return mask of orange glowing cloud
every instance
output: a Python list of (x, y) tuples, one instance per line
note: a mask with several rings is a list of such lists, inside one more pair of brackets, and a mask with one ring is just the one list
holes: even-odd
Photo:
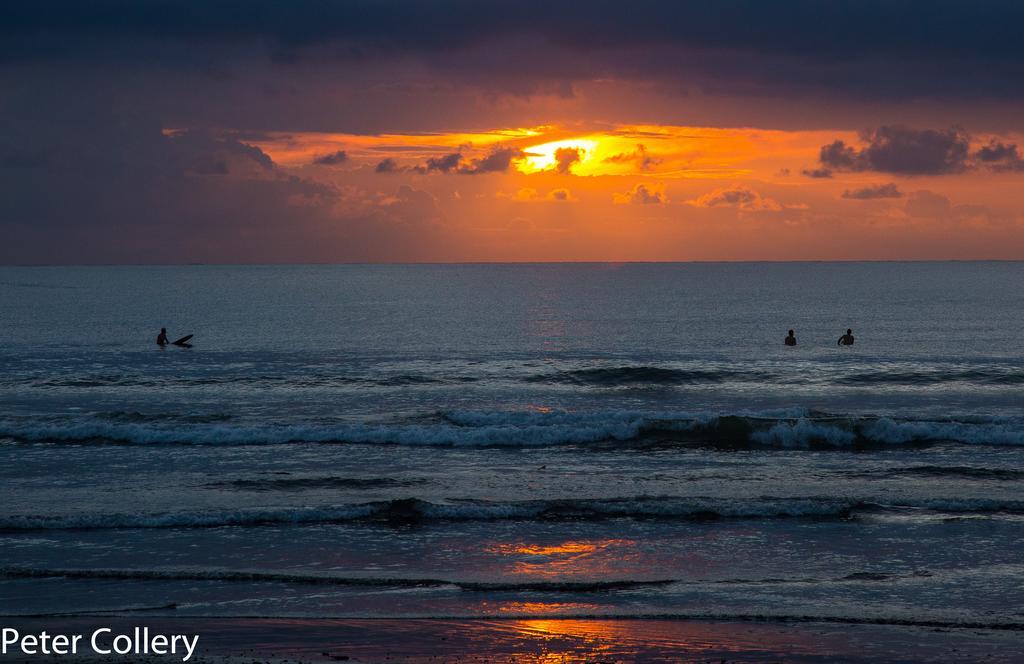
[[(1018, 135), (972, 135), (968, 162), (960, 172), (929, 176), (879, 171), (885, 161), (859, 163), (857, 168), (827, 168), (821, 148), (841, 142), (861, 152), (871, 146), (855, 132), (692, 127), (667, 125), (551, 125), (465, 131), (379, 134), (273, 133), (238, 139), (272, 164), (256, 167), (260, 177), (304, 184), (291, 206), (323, 214), (315, 228), (327, 238), (322, 246), (350, 247), (345, 230), (354, 226), (380, 235), (382, 246), (402, 246), (401, 260), (539, 261), (592, 260), (764, 260), (898, 258), (1015, 258), (1024, 234), (1024, 209), (1015, 194), (1021, 176), (1012, 146), (1023, 142)], [(534, 564), (528, 557), (517, 561), (518, 573), (542, 574), (557, 567), (586, 569), (582, 562)], [(560, 343), (562, 332), (552, 324), (537, 335), (553, 348)]]
[(600, 130), (576, 132), (564, 127), (548, 126), (451, 133), (359, 135), (315, 133), (270, 133), (251, 142), (283, 166), (297, 168), (324, 161), (323, 156), (344, 152), (351, 169), (363, 165), (393, 164), (381, 171), (429, 172), (428, 160), (453, 157), (452, 168), (439, 171), (455, 171), (454, 165), (487, 158), (497, 150), (513, 151), (507, 162), (512, 172), (524, 175), (557, 174), (586, 177), (607, 176), (643, 176), (660, 179), (695, 178), (735, 179), (758, 174), (769, 176), (784, 168), (813, 164), (821, 145), (840, 136), (853, 141), (854, 134), (838, 132), (801, 132), (739, 128), (735, 129), (638, 125), (623, 125)]
[(695, 207), (707, 208), (720, 207), (733, 207), (746, 211), (779, 211), (783, 208), (777, 201), (762, 196), (756, 191), (746, 186), (738, 185), (726, 188), (718, 189), (686, 202)]

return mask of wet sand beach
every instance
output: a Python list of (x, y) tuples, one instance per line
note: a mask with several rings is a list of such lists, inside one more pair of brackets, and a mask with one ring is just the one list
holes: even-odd
[[(173, 619), (141, 620), (122, 616), (109, 618), (12, 619), (3, 623), (25, 632), (42, 629), (88, 634), (99, 626), (127, 631), (145, 623), (153, 633), (200, 634), (198, 652), (189, 662), (228, 664), (245, 664), (253, 662), (456, 662), (522, 662), (526, 663), (579, 662), (888, 662), (1015, 662), (1024, 657), (1024, 631), (881, 625), (856, 625), (813, 622), (731, 622), (660, 619), (603, 620), (577, 619), (445, 620), (337, 619)], [(141, 657), (99, 656), (81, 652), (75, 661), (116, 662), (180, 662), (175, 656)], [(3, 661), (39, 661), (53, 657), (9, 657)]]

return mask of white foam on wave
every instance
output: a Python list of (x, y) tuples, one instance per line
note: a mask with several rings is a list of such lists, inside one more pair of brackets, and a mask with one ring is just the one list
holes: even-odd
[(690, 413), (614, 411), (597, 413), (514, 411), (454, 411), (440, 414), (441, 421), (430, 424), (242, 424), (179, 422), (125, 422), (91, 418), (66, 421), (0, 421), (0, 435), (34, 441), (82, 441), (99, 440), (143, 444), (172, 444), (177, 443), (206, 445), (279, 444), (298, 442), (340, 442), (370, 444), (527, 447), (615, 440), (622, 441), (634, 439), (650, 428), (686, 430), (715, 423), (714, 414)]
[(1003, 512), (1014, 513), (1021, 513), (1024, 509), (1024, 501), (1018, 500), (992, 499), (962, 499), (956, 498), (950, 499), (937, 498), (924, 500), (914, 503), (915, 508), (954, 514), (987, 513)]
[(93, 415), (74, 418), (0, 420), (0, 437), (28, 441), (73, 442), (108, 441), (136, 444), (241, 445), (303, 443), (339, 443), (487, 447), (538, 447), (611, 441), (627, 441), (668, 432), (686, 434), (685, 440), (739, 444), (746, 440), (755, 445), (798, 448), (820, 445), (841, 448), (861, 443), (890, 444), (946, 441), (967, 444), (1024, 445), (1024, 419), (991, 416), (920, 420), (862, 416), (842, 417), (811, 413), (803, 409), (737, 413), (612, 411), (596, 412), (546, 411), (453, 411), (433, 415), (430, 423), (342, 423), (308, 424), (205, 422), (169, 418), (148, 422), (114, 421)]
[(800, 419), (793, 423), (783, 422), (776, 424), (766, 431), (756, 431), (751, 434), (752, 440), (760, 444), (784, 447), (805, 447), (813, 443), (825, 444), (838, 447), (851, 446), (856, 440), (856, 436), (853, 432), (834, 425), (817, 423), (806, 419)]
[[(440, 415), (447, 421), (460, 426), (476, 427), (489, 426), (595, 426), (614, 421), (625, 424), (638, 424), (644, 427), (665, 426), (693, 427), (714, 425), (720, 418), (722, 414), (706, 411), (614, 411), (580, 412), (561, 410), (499, 410), (495, 411), (446, 411)], [(809, 416), (809, 411), (803, 407), (760, 411), (741, 411), (732, 414), (738, 417), (757, 419), (799, 418)]]
[(802, 448), (815, 444), (836, 447), (847, 447), (859, 442), (878, 444), (902, 444), (936, 442), (991, 445), (1024, 445), (1024, 424), (1018, 418), (977, 418), (973, 421), (947, 420), (898, 420), (888, 416), (876, 419), (858, 418), (838, 422), (831, 420), (821, 421), (805, 418), (777, 423), (766, 430), (752, 432), (751, 439), (755, 442), (766, 445), (793, 448)]
[(871, 440), (886, 443), (903, 444), (918, 441), (950, 441), (973, 444), (1006, 445), (1024, 445), (1024, 427), (1018, 420), (977, 422), (947, 421), (898, 421), (891, 418), (881, 418), (863, 427), (863, 434)]

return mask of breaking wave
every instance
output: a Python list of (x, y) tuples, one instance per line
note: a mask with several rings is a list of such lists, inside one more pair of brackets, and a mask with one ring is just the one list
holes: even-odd
[(309, 443), (334, 443), (485, 447), (538, 447), (595, 443), (638, 445), (666, 444), (801, 448), (845, 448), (942, 443), (993, 445), (1024, 445), (1024, 419), (1017, 417), (953, 417), (946, 419), (911, 419), (881, 416), (847, 416), (801, 410), (733, 414), (617, 411), (595, 412), (546, 411), (455, 411), (430, 414), (404, 422), (372, 423), (249, 423), (218, 415), (206, 417), (119, 413), (57, 418), (43, 417), (0, 420), (0, 437), (22, 442), (223, 445)]

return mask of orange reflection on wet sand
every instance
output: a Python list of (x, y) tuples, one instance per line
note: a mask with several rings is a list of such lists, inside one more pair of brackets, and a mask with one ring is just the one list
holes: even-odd
[[(591, 612), (601, 607), (596, 604), (577, 602), (501, 602), (493, 604), (493, 610), (497, 615), (526, 616), (531, 614), (546, 615), (565, 613), (569, 614), (574, 613)], [(490, 608), (492, 603), (483, 601), (482, 606)]]
[[(766, 639), (763, 631), (775, 631), (775, 627), (755, 628), (747, 626), (693, 622), (648, 620), (557, 619), (527, 619), (511, 621), (502, 625), (491, 623), (490, 627), (507, 630), (521, 640), (522, 649), (532, 654), (523, 661), (542, 662), (644, 661), (696, 661), (707, 662), (702, 657), (713, 657), (716, 662), (724, 656), (765, 648), (766, 661), (778, 661), (779, 644)], [(783, 650), (800, 651), (806, 647), (804, 634), (785, 634)]]
[(533, 641), (534, 661), (543, 663), (566, 662), (567, 654), (562, 647), (549, 648), (548, 641), (560, 641), (567, 638), (576, 642), (575, 649), (582, 649), (586, 654), (587, 661), (601, 661), (610, 654), (619, 649), (616, 643), (616, 636), (621, 630), (617, 629), (614, 623), (587, 621), (557, 620), (523, 620), (512, 623), (512, 628), (521, 636)]
[(700, 623), (681, 623), (669, 621), (615, 620), (559, 618), (540, 618), (500, 622), (492, 622), (487, 625), (498, 632), (507, 632), (509, 639), (517, 642), (520, 659), (515, 660), (543, 663), (553, 662), (635, 661), (644, 660), (651, 654), (654, 661), (665, 661), (664, 655), (675, 653), (675, 661), (693, 661), (688, 658), (702, 653), (720, 655), (757, 646), (747, 635), (739, 633), (740, 629), (722, 630), (720, 626), (706, 626)]
[(520, 634), (534, 638), (557, 637), (570, 637), (576, 639), (584, 639), (594, 641), (620, 641), (631, 634), (629, 621), (605, 621), (589, 619), (585, 620), (563, 619), (528, 619), (514, 622), (514, 627)]
[[(858, 652), (865, 654), (859, 661), (949, 661), (948, 653), (960, 651), (957, 661), (978, 661), (1010, 643), (1002, 635), (933, 633), (927, 640), (916, 632), (907, 633), (873, 627), (771, 624), (674, 620), (553, 618), (435, 619), (204, 618), (183, 616), (150, 620), (152, 629), (201, 634), (205, 658), (211, 661), (399, 661), (411, 664), (436, 664), (444, 661), (584, 664), (598, 661), (661, 664), (685, 662), (728, 662), (849, 661), (841, 653)], [(96, 629), (97, 617), (67, 617), (64, 622), (78, 633)], [(114, 616), (99, 624), (121, 631), (130, 630), (134, 619)], [(14, 625), (25, 632), (41, 630), (44, 626), (38, 619), (15, 619)]]

